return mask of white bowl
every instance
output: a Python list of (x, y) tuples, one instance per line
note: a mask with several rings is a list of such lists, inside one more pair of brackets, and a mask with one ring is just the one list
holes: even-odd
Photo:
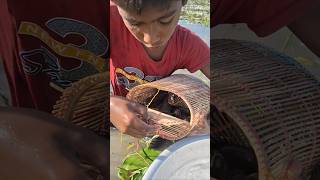
[(204, 135), (202, 136), (196, 136), (187, 138), (177, 142), (172, 145), (165, 150), (156, 158), (148, 169), (143, 178), (143, 180), (206, 180), (210, 180), (210, 135)]

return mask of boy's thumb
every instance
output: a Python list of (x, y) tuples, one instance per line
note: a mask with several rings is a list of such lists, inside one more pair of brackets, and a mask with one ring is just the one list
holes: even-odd
[(138, 115), (139, 113), (140, 118), (144, 120), (147, 120), (148, 116), (147, 111), (147, 107), (144, 106), (138, 103), (135, 103), (134, 108), (135, 106), (135, 111)]

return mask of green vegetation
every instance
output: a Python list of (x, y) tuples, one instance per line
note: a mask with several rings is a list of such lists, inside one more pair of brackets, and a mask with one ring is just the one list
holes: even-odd
[[(127, 155), (123, 161), (123, 162), (119, 168), (118, 166), (118, 177), (122, 180), (141, 180), (144, 175), (153, 161), (156, 159), (161, 152), (150, 148), (150, 145), (153, 140), (159, 136), (155, 135), (151, 139), (147, 140), (140, 140), (137, 145), (142, 147), (142, 149), (140, 150)], [(128, 146), (128, 150), (133, 148), (135, 144), (131, 144)]]
[(160, 151), (154, 150), (149, 148), (145, 148), (137, 152), (127, 155), (127, 156), (123, 162), (123, 163), (119, 168), (118, 175), (121, 180), (141, 180), (151, 164), (156, 158), (160, 153)]
[(187, 5), (183, 8), (181, 16), (181, 20), (186, 20), (192, 23), (196, 23), (201, 24), (208, 27), (210, 24), (210, 1), (208, 0), (188, 0), (188, 1)]

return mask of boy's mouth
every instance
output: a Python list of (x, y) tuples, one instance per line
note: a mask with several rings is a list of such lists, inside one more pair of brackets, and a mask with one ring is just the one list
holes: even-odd
[(151, 48), (158, 48), (163, 46), (163, 42), (156, 42), (158, 43), (150, 44), (144, 44), (146, 47)]

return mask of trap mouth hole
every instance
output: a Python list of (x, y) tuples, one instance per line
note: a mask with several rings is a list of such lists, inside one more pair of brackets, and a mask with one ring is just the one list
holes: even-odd
[(211, 177), (221, 180), (227, 180), (231, 178), (243, 176), (243, 178), (249, 178), (253, 180), (258, 180), (258, 163), (256, 155), (254, 151), (247, 138), (242, 130), (226, 112), (219, 111), (215, 105), (211, 104), (210, 107), (210, 125), (211, 131), (210, 135), (211, 145), (211, 162)]
[(158, 111), (175, 117), (190, 122), (191, 117), (191, 113), (189, 109), (184, 100), (180, 97), (170, 92), (161, 90), (154, 89), (154, 93), (150, 97), (146, 97), (143, 102), (143, 104), (149, 108), (153, 109)]

